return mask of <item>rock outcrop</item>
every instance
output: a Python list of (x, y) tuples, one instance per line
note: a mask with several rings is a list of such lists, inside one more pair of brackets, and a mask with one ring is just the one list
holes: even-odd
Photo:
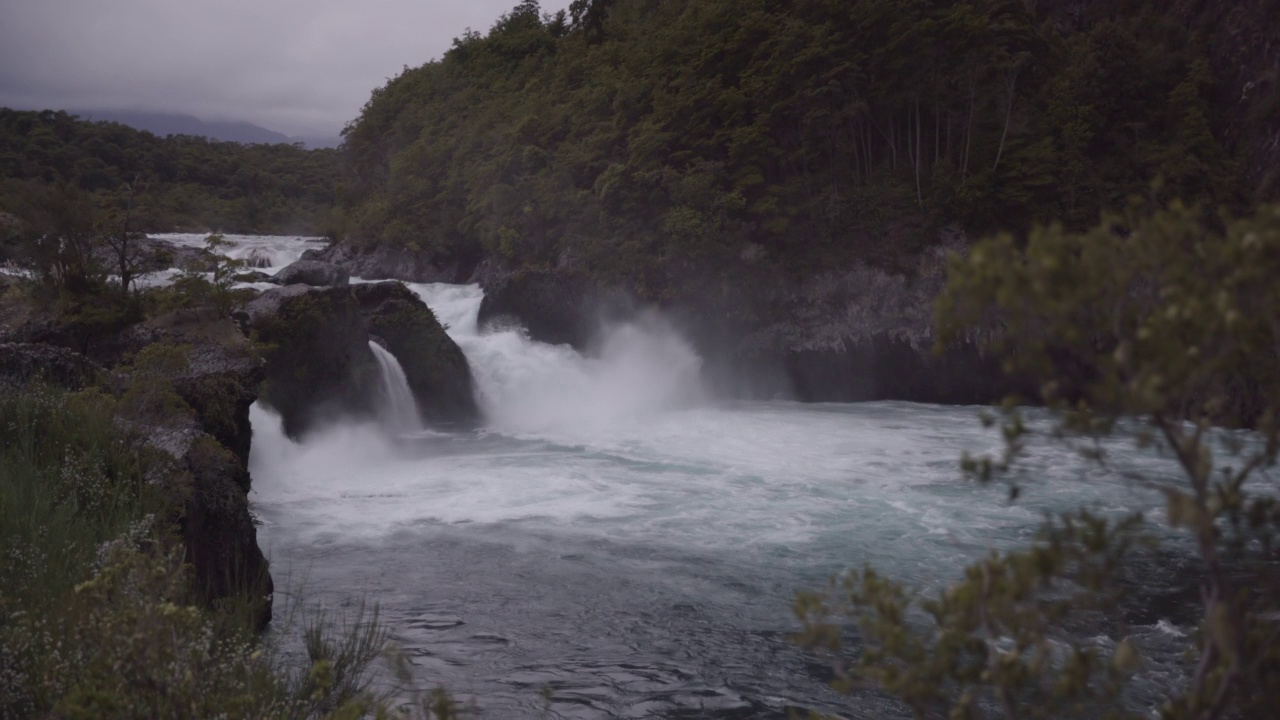
[(248, 332), (265, 346), (265, 380), (260, 395), (261, 402), (281, 413), (285, 434), (297, 439), (327, 419), (344, 416), (372, 416), (379, 386), (378, 365), (368, 345), (368, 331), (351, 287), (316, 288), (304, 285), (291, 285), (265, 292), (245, 307), (244, 320)]
[(923, 255), (911, 278), (863, 266), (820, 274), (787, 291), (776, 294), (770, 301), (775, 319), (754, 329), (739, 346), (749, 356), (770, 358), (783, 369), (793, 397), (805, 401), (838, 401), (901, 400), (950, 404), (977, 404), (993, 401), (1016, 388), (1004, 376), (997, 360), (984, 356), (976, 345), (965, 342), (934, 352), (933, 305), (945, 282), (945, 248)]
[(0, 389), (7, 388), (12, 389), (33, 381), (45, 382), (77, 391), (95, 382), (102, 368), (86, 357), (65, 348), (36, 343), (0, 343)]
[(599, 329), (596, 308), (605, 293), (584, 275), (573, 272), (546, 270), (527, 270), (497, 278), (486, 285), (477, 320), (483, 326), (510, 320), (523, 325), (532, 339), (549, 344), (568, 344), (580, 350), (586, 347)]
[[(262, 359), (235, 323), (212, 310), (180, 310), (152, 319), (122, 333), (115, 346), (128, 349), (123, 358), (134, 362), (117, 368), (117, 382), (136, 392), (177, 395), (184, 410), (152, 418), (146, 413), (130, 421), (150, 446), (168, 458), (156, 471), (179, 499), (174, 520), (181, 531), (187, 562), (191, 563), (196, 590), (210, 603), (229, 597), (247, 597), (252, 603), (256, 624), (263, 628), (271, 617), (273, 584), (267, 561), (257, 543), (256, 530), (246, 497), (251, 484), (247, 461), (253, 433), (248, 414), (263, 376)], [(183, 361), (179, 363), (147, 363), (143, 358), (156, 348), (169, 348)], [(127, 404), (131, 396), (127, 392), (121, 402)]]
[(192, 566), (195, 589), (210, 603), (226, 598), (243, 597), (250, 601), (256, 626), (263, 629), (271, 619), (274, 586), (268, 563), (257, 542), (256, 528), (248, 506), (247, 493), (250, 483), (249, 474), (236, 455), (199, 427), (195, 420), (182, 423), (142, 428), (149, 446), (163, 453), (171, 461), (155, 471), (164, 476), (166, 483), (185, 495), (176, 520), (182, 536), (186, 561)]
[(471, 376), (465, 357), (422, 301), (398, 281), (327, 288), (294, 285), (267, 291), (245, 307), (245, 328), (265, 345), (266, 378), (261, 395), (262, 402), (280, 412), (286, 434), (296, 439), (326, 420), (338, 417), (373, 417), (382, 396), (380, 370), (368, 344), (371, 339), (381, 340), (400, 362), (425, 420), (438, 424), (473, 423), (479, 417)]
[(352, 288), (369, 333), (381, 342), (400, 362), (424, 420), (435, 423), (472, 424), (480, 418), (474, 393), (472, 376), (466, 358), (428, 307), (411, 291), (398, 281), (377, 283), (356, 285)]
[(301, 259), (279, 270), (272, 281), (280, 285), (302, 284), (321, 287), (344, 286), (349, 284), (350, 274), (347, 270), (334, 264), (315, 260)]
[(381, 245), (374, 247), (359, 246), (348, 243), (334, 243), (323, 249), (305, 251), (301, 260), (325, 262), (342, 267), (352, 276), (372, 280), (390, 279), (421, 283), (436, 282), (456, 283), (465, 282), (472, 274), (478, 259), (447, 257), (418, 252), (410, 248)]

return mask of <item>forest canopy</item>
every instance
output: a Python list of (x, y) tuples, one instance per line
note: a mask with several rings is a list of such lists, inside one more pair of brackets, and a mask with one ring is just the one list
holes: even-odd
[(144, 204), (146, 231), (211, 230), (240, 233), (319, 233), (333, 204), (333, 185), (339, 168), (336, 150), (305, 150), (299, 145), (246, 145), (181, 135), (161, 137), (117, 123), (84, 121), (62, 111), (19, 111), (0, 108), (0, 210), (24, 220), (39, 215), (49, 193), (69, 190), (91, 194), (101, 204), (110, 204), (126, 193)]
[(941, 226), (958, 225), (974, 235), (1000, 230), (1020, 232), (1053, 219), (1080, 230), (1136, 193), (1243, 208), (1253, 193), (1221, 132), (1228, 115), (1201, 31), (1154, 3), (1124, 2), (1067, 23), (1052, 14), (1056, 4), (1001, 0), (576, 0), (568, 11), (544, 16), (535, 0), (524, 0), (483, 34), (467, 30), (441, 59), (405, 71), (378, 90), (344, 134), (344, 179), (337, 196), (345, 211), (345, 235), (358, 243), (403, 245), (445, 255), (498, 253), (518, 266), (554, 265), (569, 257), (596, 273), (634, 275), (652, 262), (727, 260), (754, 253), (798, 273), (855, 260), (893, 266), (931, 241)]

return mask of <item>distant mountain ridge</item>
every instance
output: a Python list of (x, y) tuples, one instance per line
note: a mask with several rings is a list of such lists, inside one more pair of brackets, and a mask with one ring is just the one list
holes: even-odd
[(68, 111), (87, 121), (105, 121), (116, 122), (161, 136), (176, 135), (202, 136), (215, 140), (254, 144), (289, 144), (300, 142), (310, 149), (338, 147), (340, 139), (336, 137), (314, 136), (291, 136), (244, 121), (206, 121), (192, 115), (141, 111), (79, 109)]

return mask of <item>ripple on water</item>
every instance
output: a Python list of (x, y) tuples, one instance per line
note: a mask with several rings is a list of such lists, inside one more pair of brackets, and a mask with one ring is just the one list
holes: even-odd
[[(977, 422), (977, 410), (894, 403), (803, 405), (788, 403), (676, 404), (656, 410), (644, 397), (608, 391), (610, 358), (581, 359), (564, 348), (534, 348), (518, 333), (483, 334), (474, 327), (478, 288), (420, 287), (472, 360), (489, 412), (513, 405), (517, 422), (496, 422), (484, 432), (390, 440), (365, 427), (338, 427), (299, 446), (282, 437), (275, 416), (254, 407), (253, 498), (273, 568), (307, 567), (311, 600), (334, 605), (360, 593), (377, 600), (421, 687), (443, 685), (479, 706), (486, 717), (637, 717), (783, 717), (797, 707), (853, 718), (906, 717), (899, 707), (878, 693), (839, 696), (829, 689), (830, 668), (792, 645), (791, 597), (800, 589), (820, 587), (836, 572), (870, 563), (905, 583), (933, 590), (957, 577), (964, 564), (990, 551), (1025, 543), (1045, 513), (1090, 506), (1110, 514), (1161, 506), (1160, 497), (1108, 473), (1089, 470), (1068, 451), (1053, 445), (1033, 446), (1022, 501), (1010, 506), (1005, 488), (971, 484), (959, 474), (959, 456), (1000, 449), (999, 435)], [(1185, 593), (1195, 572), (1175, 545), (1164, 555), (1147, 557), (1148, 571), (1175, 569), (1126, 593), (1120, 614), (1150, 660), (1134, 692), (1134, 703), (1148, 707), (1178, 676), (1186, 626)], [(541, 409), (520, 393), (541, 368), (577, 393), (562, 407)], [(1169, 462), (1116, 448), (1126, 468), (1153, 474), (1169, 472)], [(673, 359), (673, 373), (687, 370), (680, 348), (658, 330), (660, 348), (643, 356)], [(601, 398), (635, 404), (630, 413), (575, 412)], [(629, 381), (661, 368), (617, 367)], [(653, 387), (680, 387), (680, 378), (666, 378)]]

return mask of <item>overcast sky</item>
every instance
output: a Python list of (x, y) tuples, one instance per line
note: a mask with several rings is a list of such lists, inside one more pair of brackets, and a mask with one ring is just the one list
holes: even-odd
[[(337, 135), (346, 122), (354, 118), (373, 90), (404, 69), (441, 56), (467, 27), (484, 33), (500, 15), (518, 4), (515, 0), (0, 0), (0, 106), (28, 109), (126, 109), (186, 113), (208, 120), (243, 120), (292, 135)], [(566, 8), (570, 0), (542, 0), (544, 13)]]

